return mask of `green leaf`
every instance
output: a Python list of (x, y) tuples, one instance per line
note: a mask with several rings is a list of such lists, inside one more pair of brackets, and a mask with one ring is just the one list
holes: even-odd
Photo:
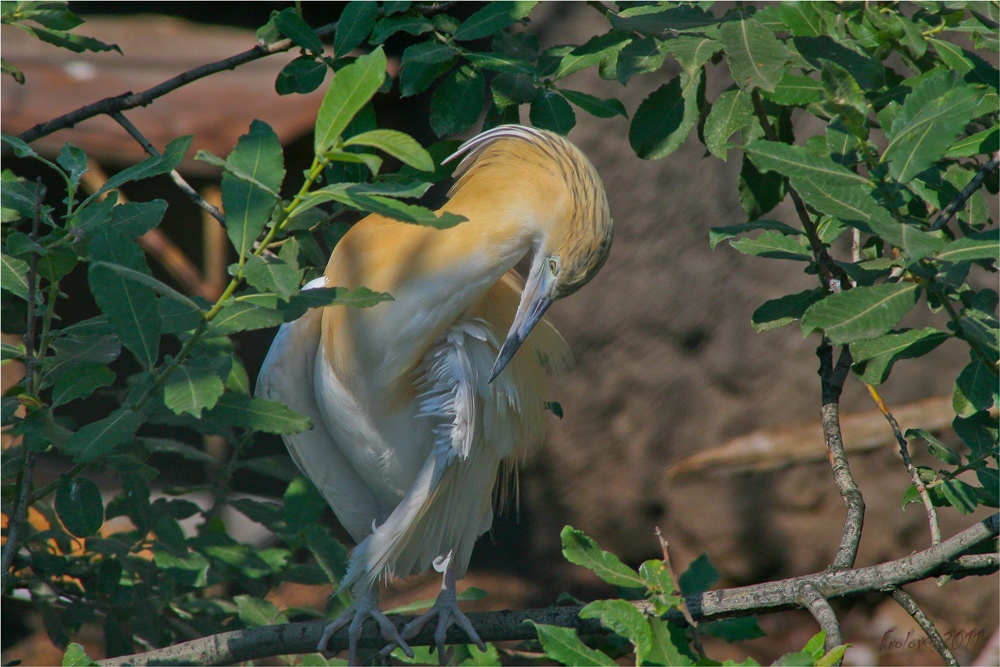
[(992, 154), (1000, 149), (1000, 128), (994, 127), (956, 141), (950, 148), (944, 156), (950, 158), (958, 158)]
[[(611, 54), (616, 53), (622, 49), (632, 38), (628, 33), (616, 30), (612, 30), (607, 33), (593, 37), (585, 43), (575, 48), (565, 47), (556, 47), (560, 50), (549, 49), (539, 63), (539, 69), (548, 74), (553, 81), (561, 79), (580, 70), (598, 64)], [(552, 62), (551, 73), (546, 72), (545, 62)]]
[(115, 44), (108, 44), (93, 38), (60, 30), (52, 30), (43, 27), (29, 26), (22, 23), (13, 23), (14, 26), (36, 37), (42, 41), (78, 53), (89, 51), (93, 52), (116, 51), (121, 54), (121, 49)]
[(154, 294), (150, 287), (123, 276), (108, 265), (115, 265), (145, 273), (149, 272), (142, 250), (133, 242), (106, 228), (99, 228), (95, 232), (89, 246), (93, 262), (89, 270), (90, 286), (98, 305), (125, 345), (146, 368), (154, 366), (158, 356), (161, 322)]
[[(241, 136), (226, 162), (234, 171), (227, 170), (222, 176), (222, 197), (227, 219), (227, 233), (240, 258), (251, 255), (254, 243), (265, 227), (275, 206), (281, 199), (275, 196), (284, 178), (283, 155), (280, 141), (269, 125), (254, 119), (247, 134)], [(247, 175), (249, 180), (240, 177), (239, 173)]]
[(479, 71), (469, 66), (464, 66), (456, 70), (443, 81), (435, 90), (432, 98), (430, 116), (431, 127), (438, 136), (463, 132), (474, 124), (480, 117), (485, 102), (486, 80)]
[(374, 51), (358, 59), (337, 72), (321, 103), (315, 127), (314, 148), (316, 155), (322, 155), (333, 147), (350, 122), (379, 90), (384, 83), (386, 72), (386, 58), (381, 46)]
[(779, 231), (783, 234), (793, 236), (797, 236), (802, 235), (802, 232), (784, 223), (772, 220), (765, 220), (759, 219), (746, 223), (723, 227), (714, 227), (710, 228), (709, 237), (711, 247), (714, 249), (721, 241), (732, 238), (741, 234), (760, 229)]
[(727, 142), (730, 136), (744, 127), (749, 123), (753, 113), (753, 106), (749, 96), (744, 91), (737, 89), (722, 92), (712, 106), (704, 125), (704, 137), (705, 145), (712, 154), (721, 159), (726, 160), (729, 146)]
[(971, 361), (961, 372), (955, 382), (952, 397), (952, 405), (957, 415), (968, 417), (981, 410), (989, 410), (997, 403), (998, 387), (997, 378), (977, 355), (971, 353)]
[(110, 219), (107, 224), (123, 236), (130, 238), (137, 238), (159, 225), (167, 209), (167, 202), (159, 199), (147, 202), (131, 202), (115, 206), (110, 211)]
[(323, 198), (338, 201), (363, 211), (375, 213), (398, 220), (415, 224), (432, 226), (441, 229), (449, 228), (465, 220), (462, 216), (446, 212), (439, 215), (424, 207), (405, 203), (385, 196), (361, 194), (359, 190), (348, 187), (327, 187), (318, 192)]
[(346, 56), (349, 52), (357, 47), (371, 34), (378, 16), (378, 8), (377, 3), (355, 0), (345, 6), (338, 21), (334, 42), (334, 53), (336, 57)]
[(925, 429), (919, 428), (913, 428), (905, 430), (904, 437), (909, 440), (917, 438), (925, 440), (928, 444), (928, 449), (932, 455), (947, 464), (956, 466), (961, 464), (961, 457), (956, 451), (947, 446)]
[(545, 89), (539, 89), (530, 107), (530, 118), (532, 125), (543, 129), (547, 129), (564, 136), (576, 125), (576, 117), (569, 103), (560, 95), (553, 91)]
[(566, 526), (561, 532), (562, 548), (564, 557), (570, 562), (587, 568), (593, 571), (596, 575), (607, 583), (625, 588), (644, 588), (644, 580), (631, 568), (623, 564), (615, 555), (600, 549), (596, 542), (579, 530), (574, 529), (570, 526)]
[(329, 582), (336, 585), (343, 577), (347, 570), (348, 554), (347, 550), (342, 543), (330, 536), (328, 532), (318, 525), (313, 524), (303, 526), (305, 536), (306, 546), (313, 555), (317, 563), (323, 570)]
[(430, 172), (434, 170), (434, 163), (429, 154), (419, 143), (407, 134), (394, 130), (379, 129), (361, 133), (350, 138), (343, 143), (345, 147), (358, 145), (374, 147), (384, 151), (408, 165), (418, 170)]
[(630, 127), (629, 142), (636, 154), (642, 159), (661, 159), (680, 147), (697, 123), (699, 118), (698, 91), (704, 84), (704, 71), (700, 70), (693, 78), (683, 73), (649, 95), (637, 108)]
[(23, 344), (14, 345), (4, 342), (0, 342), (0, 361), (4, 362), (14, 360), (20, 360), (24, 358), (24, 348)]
[(213, 457), (200, 449), (189, 444), (174, 440), (162, 438), (139, 438), (138, 441), (145, 449), (151, 453), (178, 456), (190, 461), (200, 463), (211, 464), (216, 461)]
[(454, 35), (454, 40), (465, 41), (479, 39), (493, 34), (521, 20), (529, 14), (537, 2), (531, 1), (495, 1), (487, 4), (484, 8), (477, 11), (464, 21)]
[(381, 19), (376, 23), (369, 40), (371, 44), (382, 44), (391, 36), (399, 32), (405, 32), (411, 35), (418, 35), (434, 30), (433, 22), (422, 16), (405, 16), (395, 16)]
[(568, 666), (600, 666), (615, 667), (617, 663), (607, 655), (586, 646), (579, 638), (573, 629), (541, 624), (529, 620), (535, 628), (539, 639), (546, 656)]
[(268, 307), (261, 307), (251, 303), (236, 301), (225, 306), (211, 322), (205, 337), (226, 336), (238, 332), (278, 326), (287, 320), (279, 310)]
[(998, 425), (997, 418), (986, 412), (982, 411), (974, 414), (969, 417), (956, 417), (952, 423), (954, 430), (970, 449), (973, 454), (971, 458), (993, 454), (996, 450), (998, 439)]
[(799, 75), (785, 72), (775, 86), (774, 90), (763, 94), (766, 98), (778, 104), (796, 106), (803, 106), (821, 100), (825, 91), (823, 85), (806, 75)]
[(105, 269), (124, 278), (149, 288), (153, 291), (184, 306), (189, 311), (200, 314), (201, 310), (198, 304), (190, 298), (180, 293), (164, 283), (143, 272), (118, 264), (114, 264), (103, 261), (95, 261), (91, 263), (91, 267)]
[(667, 55), (666, 46), (668, 42), (650, 37), (637, 37), (627, 44), (618, 54), (616, 73), (618, 79), (623, 86), (628, 84), (629, 80), (636, 74), (657, 71), (663, 64)]
[(723, 45), (718, 41), (704, 36), (680, 35), (674, 39), (665, 41), (664, 48), (674, 56), (685, 72), (692, 77), (709, 60), (723, 49)]
[(75, 369), (82, 363), (90, 361), (106, 366), (116, 359), (120, 355), (121, 347), (117, 337), (113, 335), (65, 335), (54, 341), (51, 345), (56, 354), (52, 356), (47, 356), (43, 361), (43, 388)]
[(951, 506), (955, 507), (961, 514), (970, 514), (975, 511), (978, 504), (977, 496), (973, 487), (965, 482), (957, 479), (948, 479), (943, 481), (941, 488), (945, 498)]
[(779, 174), (774, 172), (766, 173), (760, 171), (744, 151), (741, 169), (737, 184), (737, 189), (740, 202), (749, 219), (753, 221), (777, 206), (785, 198), (785, 179)]
[(277, 13), (273, 18), (274, 24), (282, 34), (298, 46), (316, 54), (321, 54), (324, 50), (321, 40), (314, 30), (309, 26), (295, 8), (289, 7)]
[(27, 300), (29, 296), (29, 286), (27, 278), (29, 267), (28, 262), (3, 253), (0, 262), (0, 284), (2, 288), (23, 299)]
[(237, 595), (233, 599), (237, 606), (239, 619), (243, 622), (246, 627), (260, 627), (288, 623), (287, 615), (268, 600), (254, 597), (249, 595)]
[(108, 386), (114, 383), (116, 376), (106, 365), (91, 361), (86, 361), (76, 365), (71, 374), (65, 374), (59, 377), (56, 381), (52, 391), (51, 404), (52, 409), (78, 399), (90, 396), (98, 388)]
[(810, 306), (823, 298), (823, 292), (818, 288), (793, 294), (767, 301), (756, 309), (751, 318), (751, 323), (754, 330), (759, 332), (779, 328), (800, 318)]
[(68, 143), (65, 143), (57, 159), (57, 163), (68, 173), (71, 182), (75, 184), (79, 182), (81, 176), (88, 170), (87, 163), (87, 156), (81, 149)]
[(652, 639), (649, 627), (643, 614), (626, 600), (599, 600), (586, 605), (580, 612), (579, 617), (585, 619), (596, 618), (600, 620), (601, 625), (613, 631), (621, 637), (630, 641), (636, 647), (637, 657), (640, 661), (652, 650)]
[(785, 2), (777, 5), (779, 16), (789, 31), (794, 36), (818, 36), (826, 34), (823, 18), (814, 6), (807, 2)]
[(795, 146), (767, 140), (755, 140), (746, 146), (746, 150), (759, 168), (766, 171), (775, 171), (791, 178), (812, 180), (825, 186), (841, 187), (858, 186), (868, 186), (868, 180), (825, 157), (818, 156), (801, 146)]
[(295, 464), (286, 456), (261, 456), (250, 459), (244, 459), (234, 464), (234, 469), (243, 470), (248, 470), (289, 483), (300, 474)]
[(104, 523), (104, 507), (100, 489), (92, 481), (79, 477), (75, 477), (62, 482), (57, 489), (55, 500), (55, 508), (60, 520), (69, 532), (76, 537), (84, 538), (96, 534)]
[(207, 415), (208, 418), (217, 419), (223, 422), (246, 429), (251, 429), (278, 434), (290, 434), (302, 432), (311, 428), (312, 424), (310, 419), (294, 412), (279, 402), (237, 394), (226, 393), (219, 397), (217, 404)]
[(98, 664), (86, 654), (85, 649), (79, 643), (71, 643), (67, 648), (61, 663), (63, 667), (93, 667)]
[(688, 646), (688, 640), (683, 630), (661, 619), (651, 618), (647, 620), (651, 631), (652, 649), (643, 659), (642, 666), (655, 665), (686, 666), (695, 664), (694, 657)]
[(203, 410), (213, 408), (224, 391), (223, 384), (215, 368), (204, 360), (190, 359), (175, 368), (164, 386), (164, 404), (177, 415), (187, 413), (200, 420)]
[(570, 102), (592, 115), (599, 118), (610, 118), (616, 115), (620, 115), (627, 118), (628, 116), (623, 104), (616, 98), (603, 99), (581, 92), (561, 88), (558, 92)]
[(144, 179), (168, 173), (176, 168), (182, 160), (192, 141), (193, 136), (183, 136), (169, 142), (160, 156), (156, 157), (151, 157), (131, 167), (124, 169), (107, 180), (105, 184), (83, 202), (79, 207), (84, 207), (90, 202), (100, 198), (104, 193), (117, 188), (126, 183)]
[(281, 308), (289, 318), (296, 319), (309, 308), (322, 307), (336, 305), (358, 308), (365, 308), (374, 306), (385, 301), (393, 301), (392, 297), (388, 293), (376, 292), (364, 287), (349, 289), (341, 287), (321, 288), (302, 291), (291, 299), (286, 307)]
[(755, 19), (742, 16), (737, 20), (724, 22), (720, 29), (720, 38), (726, 50), (733, 79), (739, 86), (748, 92), (755, 88), (760, 88), (767, 91), (773, 91), (784, 74), (784, 67), (789, 58), (789, 52), (782, 42), (776, 38), (773, 32)]
[(892, 283), (873, 286), (860, 286), (845, 292), (830, 295), (808, 308), (802, 319), (802, 328), (805, 335), (818, 330), (823, 332), (833, 344), (840, 345), (875, 338), (888, 332), (913, 308), (919, 294), (919, 286), (914, 283)]
[(690, 564), (688, 568), (679, 578), (678, 584), (682, 593), (687, 596), (698, 595), (708, 590), (719, 581), (719, 575), (706, 554), (701, 554)]
[(279, 73), (275, 81), (275, 91), (280, 95), (286, 95), (294, 93), (301, 94), (307, 94), (317, 89), (324, 81), (328, 68), (326, 64), (322, 61), (310, 56), (301, 56), (287, 63)]
[(71, 435), (67, 440), (64, 446), (65, 452), (80, 462), (92, 461), (109, 453), (118, 445), (131, 440), (143, 420), (140, 414), (127, 408), (119, 408), (107, 417), (91, 423)]
[(720, 638), (730, 643), (746, 641), (767, 636), (761, 628), (755, 616), (724, 619), (708, 623), (699, 623), (699, 630), (712, 636)]
[(720, 22), (713, 15), (700, 7), (692, 6), (682, 6), (665, 9), (655, 6), (636, 6), (625, 9), (617, 14), (609, 13), (608, 19), (612, 26), (621, 31), (649, 33), (669, 30), (678, 31), (710, 27)]
[(272, 292), (285, 301), (298, 292), (301, 279), (301, 272), (297, 266), (293, 266), (278, 258), (270, 257), (251, 256), (247, 261), (244, 267), (244, 276), (249, 284), (263, 292)]
[(789, 236), (779, 232), (769, 230), (754, 239), (744, 238), (729, 242), (732, 247), (742, 253), (774, 259), (784, 259), (811, 262), (813, 258), (802, 236)]
[(854, 362), (853, 371), (866, 383), (875, 385), (883, 383), (887, 378), (894, 363), (901, 359), (920, 357), (934, 349), (950, 337), (947, 334), (932, 328), (926, 328), (921, 330), (916, 329), (889, 333), (873, 339), (853, 342), (850, 347)]
[(971, 234), (965, 237), (948, 243), (935, 257), (939, 260), (957, 262), (984, 259), (1000, 262), (1000, 228), (994, 228)]
[(961, 83), (958, 76), (944, 73), (924, 79), (906, 98), (898, 116), (886, 133), (889, 143), (882, 155), (882, 160), (888, 162), (890, 174), (902, 183), (906, 183), (944, 156), (957, 137), (972, 119), (974, 110), (980, 99), (980, 95), (976, 90)]
[(431, 41), (416, 44), (405, 49), (402, 55), (400, 73), (400, 97), (406, 97), (418, 94), (426, 90), (436, 78), (450, 70), (456, 59), (458, 51), (452, 46)]

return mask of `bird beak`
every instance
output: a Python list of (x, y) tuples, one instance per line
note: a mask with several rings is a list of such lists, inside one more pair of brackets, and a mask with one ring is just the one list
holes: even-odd
[(545, 267), (545, 261), (539, 261), (533, 266), (521, 295), (519, 306), (510, 330), (495, 362), (489, 381), (491, 383), (506, 366), (554, 300), (552, 293), (556, 282), (555, 278)]

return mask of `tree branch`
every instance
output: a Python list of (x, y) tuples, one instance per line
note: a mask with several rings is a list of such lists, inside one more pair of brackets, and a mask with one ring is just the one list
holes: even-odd
[(821, 416), (828, 456), (835, 482), (847, 508), (841, 541), (833, 561), (830, 566), (830, 570), (846, 570), (854, 566), (862, 534), (865, 511), (865, 504), (862, 493), (853, 477), (847, 458), (842, 435), (839, 416), (839, 400), (852, 360), (848, 347), (843, 348), (835, 368), (832, 359), (832, 348), (825, 339), (816, 350), (820, 360), (819, 374), (822, 386), (822, 399)]
[[(225, 228), (226, 220), (221, 211), (204, 199), (181, 175), (175, 168), (170, 171), (170, 177), (181, 190), (198, 206), (214, 218)], [(141, 145), (146, 153), (153, 157), (160, 157), (161, 153), (121, 112), (117, 111), (109, 115), (118, 123)]]
[[(285, 39), (265, 45), (258, 45), (248, 50), (230, 57), (189, 70), (137, 94), (130, 92), (107, 98), (79, 108), (64, 115), (37, 125), (18, 136), (21, 140), (28, 143), (102, 114), (112, 114), (134, 108), (146, 106), (155, 100), (180, 87), (224, 70), (230, 70), (247, 63), (281, 52), (289, 50), (295, 46), (291, 40)], [(314, 30), (321, 38), (334, 34), (337, 23), (330, 23)], [(7, 159), (12, 153), (12, 147), (5, 143), (0, 150), (0, 156)]]
[(924, 504), (929, 523), (932, 545), (941, 542), (941, 533), (935, 508), (916, 468), (913, 464), (908, 451), (908, 444), (903, 436), (898, 423), (889, 410), (875, 388), (871, 384), (864, 383), (879, 409), (889, 423), (899, 446), (901, 456), (913, 483)]
[(993, 153), (991, 159), (981, 167), (973, 178), (957, 197), (942, 210), (931, 224), (928, 230), (935, 231), (945, 226), (970, 197), (980, 188), (987, 177), (1000, 166), (1000, 150)]
[[(998, 535), (1000, 514), (995, 514), (939, 544), (897, 560), (864, 568), (816, 573), (775, 582), (707, 592), (685, 598), (685, 603), (695, 621), (752, 615), (799, 608), (802, 589), (808, 585), (826, 599), (853, 596), (900, 586), (944, 573), (961, 574), (973, 569), (980, 573), (985, 562), (981, 559), (966, 563), (959, 557), (977, 545)], [(204, 665), (229, 664), (278, 655), (313, 652), (328, 621), (318, 620), (227, 632), (149, 652), (99, 661), (100, 665)], [(606, 633), (598, 619), (579, 619), (580, 605), (529, 610), (470, 613), (469, 618), (484, 641), (501, 641), (535, 639), (535, 630), (526, 620), (572, 628), (582, 635)], [(364, 648), (381, 648), (386, 643), (375, 623), (368, 623), (358, 645)], [(409, 642), (414, 646), (435, 645), (434, 627), (428, 627)], [(348, 644), (346, 629), (335, 634), (330, 643), (331, 651), (345, 650)], [(451, 628), (447, 635), (447, 644), (467, 643), (468, 639), (459, 628)], [(674, 610), (665, 616), (670, 622), (685, 625), (681, 611)], [(646, 601), (633, 602), (645, 614), (653, 614), (652, 605)], [(403, 623), (411, 619), (411, 615), (399, 615), (397, 623)], [(996, 571), (997, 560), (992, 560), (992, 571)]]
[(911, 615), (924, 631), (936, 650), (950, 667), (959, 667), (959, 663), (950, 650), (934, 624), (920, 608), (910, 595), (897, 586), (891, 589), (892, 598)]
[[(801, 589), (800, 600), (802, 605), (811, 613), (825, 633), (824, 649), (828, 652), (841, 645), (843, 641), (838, 619), (831, 605), (812, 585), (807, 584)], [(837, 664), (843, 663), (841, 659)]]

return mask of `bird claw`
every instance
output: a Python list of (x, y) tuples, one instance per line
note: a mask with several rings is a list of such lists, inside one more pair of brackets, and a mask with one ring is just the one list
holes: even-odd
[(371, 618), (377, 623), (388, 644), (378, 655), (391, 653), (397, 646), (410, 658), (414, 657), (413, 651), (394, 624), (379, 608), (377, 591), (369, 589), (335, 620), (326, 626), (318, 644), (317, 651), (325, 652), (328, 642), (335, 633), (348, 625), (349, 651), (348, 661), (350, 665), (358, 665), (357, 652), (359, 640), (362, 634), (365, 620)]
[(406, 624), (402, 631), (402, 637), (406, 640), (412, 639), (422, 630), (424, 626), (435, 618), (439, 619), (434, 635), (435, 643), (441, 665), (446, 665), (454, 654), (454, 648), (445, 650), (445, 641), (448, 629), (453, 625), (460, 627), (468, 636), (470, 641), (476, 645), (481, 652), (487, 652), (487, 647), (473, 627), (467, 616), (459, 608), (454, 590), (445, 589), (439, 596), (432, 608), (425, 613)]

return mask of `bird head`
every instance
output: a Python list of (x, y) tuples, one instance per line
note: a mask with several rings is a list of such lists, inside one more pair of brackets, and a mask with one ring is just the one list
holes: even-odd
[(523, 190), (534, 188), (544, 203), (529, 215), (538, 229), (534, 240), (532, 261), (514, 320), (491, 373), (490, 382), (502, 371), (552, 303), (577, 291), (594, 277), (607, 259), (612, 241), (613, 223), (604, 186), (595, 168), (578, 148), (558, 134), (519, 125), (502, 125), (476, 136), (463, 144), (448, 160), (465, 153), (460, 169), (471, 159), (476, 159), (455, 186), (455, 191), (480, 171), (489, 169), (497, 164), (515, 164), (520, 177), (513, 187)]

